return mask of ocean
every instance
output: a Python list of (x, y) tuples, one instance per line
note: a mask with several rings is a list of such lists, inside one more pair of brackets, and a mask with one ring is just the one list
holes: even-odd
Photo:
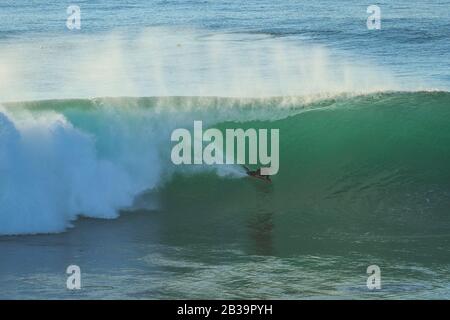
[[(450, 1), (378, 2), (381, 13), (381, 29), (368, 29), (368, 1), (224, 1), (39, 1), (1, 1), (0, 7), (0, 299), (450, 299)], [(270, 184), (248, 177), (240, 165), (175, 165), (171, 162), (172, 130), (191, 127), (198, 119), (208, 128), (279, 129), (280, 167)], [(81, 290), (69, 290), (66, 285), (68, 265), (80, 266)], [(80, 30), (67, 28), (67, 6), (75, 4), (80, 7)], [(367, 267), (375, 265), (380, 269), (381, 288), (369, 288)]]

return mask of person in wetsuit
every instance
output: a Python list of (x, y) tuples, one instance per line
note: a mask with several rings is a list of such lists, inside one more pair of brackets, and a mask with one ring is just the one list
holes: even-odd
[(257, 168), (259, 169), (253, 171), (248, 168), (249, 167), (244, 166), (244, 167), (246, 170), (247, 175), (258, 178), (265, 180), (268, 182), (271, 182), (270, 176), (269, 175), (265, 175), (261, 174), (261, 168)]

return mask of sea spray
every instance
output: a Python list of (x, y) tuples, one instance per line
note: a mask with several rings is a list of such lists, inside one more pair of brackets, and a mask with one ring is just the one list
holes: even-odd
[(294, 41), (288, 37), (275, 38), (269, 35), (220, 33), (211, 34), (201, 30), (180, 30), (154, 27), (145, 29), (131, 36), (115, 31), (93, 35), (72, 34), (68, 37), (52, 38), (42, 38), (15, 43), (0, 47), (0, 101), (18, 101), (44, 99), (58, 99), (130, 96), (215, 96), (238, 97), (305, 96), (316, 94), (339, 94), (345, 92), (365, 93), (374, 91), (404, 89), (406, 84), (399, 84), (390, 72), (361, 58), (356, 58), (330, 48), (298, 39)]

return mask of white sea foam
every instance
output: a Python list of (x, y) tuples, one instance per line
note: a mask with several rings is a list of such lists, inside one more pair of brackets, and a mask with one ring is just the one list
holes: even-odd
[(127, 137), (123, 129), (114, 127), (123, 134), (121, 138), (111, 142), (118, 147), (117, 156), (100, 156), (96, 145), (100, 137), (95, 137), (76, 128), (61, 115), (56, 113), (45, 113), (37, 115), (22, 112), (19, 116), (14, 116), (2, 110), (0, 117), (0, 234), (14, 234), (64, 231), (69, 225), (71, 221), (81, 214), (89, 217), (112, 218), (117, 217), (119, 208), (131, 206), (136, 195), (156, 184), (159, 176), (159, 165), (151, 141), (141, 143), (146, 145), (137, 156), (132, 146), (128, 146), (129, 141), (123, 142)]

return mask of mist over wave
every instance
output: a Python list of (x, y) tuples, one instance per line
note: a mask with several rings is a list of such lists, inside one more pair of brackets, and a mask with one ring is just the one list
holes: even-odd
[(418, 83), (414, 82), (398, 84), (388, 70), (374, 65), (371, 61), (320, 45), (287, 36), (281, 38), (263, 34), (212, 33), (199, 30), (180, 30), (172, 28), (149, 28), (132, 35), (117, 31), (106, 34), (73, 34), (51, 38), (41, 37), (34, 40), (20, 40), (0, 47), (0, 101), (18, 101), (44, 99), (90, 98), (108, 96), (230, 96), (234, 97), (293, 96), (330, 93), (353, 92), (365, 93), (374, 91), (417, 88)]

